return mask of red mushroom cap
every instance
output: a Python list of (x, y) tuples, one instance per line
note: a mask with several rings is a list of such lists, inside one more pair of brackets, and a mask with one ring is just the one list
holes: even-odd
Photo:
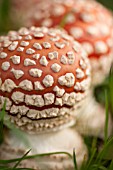
[[(65, 30), (71, 35), (78, 41), (81, 43), (84, 48), (88, 53), (91, 62), (92, 68), (93, 84), (97, 84), (103, 80), (108, 73), (110, 69), (111, 63), (113, 59), (113, 19), (112, 15), (107, 9), (97, 2), (93, 0), (79, 0), (71, 1), (69, 6), (67, 5), (69, 4), (62, 0), (56, 1), (54, 0), (47, 3), (46, 2), (45, 0), (41, 0), (41, 1), (37, 3), (37, 6), (33, 8), (34, 10), (33, 14), (29, 14), (30, 18), (28, 20), (32, 25), (39, 26), (43, 26), (52, 27), (59, 26), (63, 19), (65, 23), (64, 26)], [(27, 21), (26, 24), (27, 26)]]
[[(48, 127), (49, 128), (54, 125), (56, 129), (56, 127), (71, 121), (73, 116), (71, 115), (70, 110), (85, 97), (90, 83), (90, 66), (86, 54), (80, 45), (64, 32), (59, 30), (54, 29), (40, 28), (36, 27), (32, 27), (29, 29), (25, 28), (21, 28), (18, 32), (14, 31), (10, 31), (6, 37), (1, 37), (0, 58), (0, 104), (1, 108), (5, 99), (7, 100), (7, 106), (6, 108), (11, 118), (16, 124), (22, 128), (28, 128), (34, 130), (34, 128), (40, 130)], [(57, 122), (55, 125), (55, 121)]]

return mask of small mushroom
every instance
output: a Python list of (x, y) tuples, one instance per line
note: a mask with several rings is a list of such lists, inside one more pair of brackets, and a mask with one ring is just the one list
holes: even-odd
[[(27, 130), (33, 132), (37, 132), (55, 130), (74, 124), (73, 106), (76, 105), (86, 97), (90, 83), (90, 67), (88, 59), (86, 54), (79, 44), (75, 41), (69, 36), (65, 33), (59, 30), (35, 27), (31, 27), (30, 29), (25, 28), (21, 28), (18, 32), (9, 32), (8, 36), (2, 40), (1, 39), (0, 57), (0, 109), (2, 108), (4, 100), (7, 99), (7, 105), (6, 109), (10, 117), (12, 122), (13, 122), (22, 129)], [(58, 36), (58, 40), (53, 40)], [(12, 40), (14, 36), (16, 40)]]

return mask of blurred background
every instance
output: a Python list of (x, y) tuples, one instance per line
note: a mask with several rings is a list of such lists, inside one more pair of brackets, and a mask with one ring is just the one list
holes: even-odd
[[(10, 14), (11, 10), (15, 10), (13, 9), (12, 8), (12, 0), (0, 0), (0, 35), (4, 34), (5, 33), (9, 30), (12, 29), (18, 29), (20, 27), (20, 23), (18, 22), (13, 22), (11, 18), (12, 18)], [(113, 10), (113, 0), (98, 0), (99, 2), (103, 4), (108, 8), (111, 10)], [(20, 4), (17, 2), (25, 3), (29, 5), (32, 0), (31, 1), (27, 0), (23, 1), (25, 0), (21, 1), (21, 0), (19, 1), (18, 0), (14, 1), (18, 4)]]

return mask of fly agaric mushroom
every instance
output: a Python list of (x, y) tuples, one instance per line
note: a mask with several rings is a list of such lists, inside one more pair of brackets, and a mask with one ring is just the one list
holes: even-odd
[[(2, 109), (5, 99), (6, 101), (6, 110), (10, 120), (21, 129), (25, 131), (30, 148), (32, 148), (32, 153), (36, 154), (41, 153), (54, 152), (63, 150), (71, 153), (74, 147), (76, 148), (77, 163), (80, 164), (84, 161), (84, 155), (87, 155), (87, 150), (83, 142), (81, 137), (75, 130), (67, 129), (57, 132), (53, 132), (56, 130), (73, 125), (75, 122), (75, 109), (79, 114), (79, 107), (81, 107), (88, 93), (88, 88), (90, 84), (90, 64), (87, 55), (80, 45), (80, 44), (73, 40), (73, 38), (66, 34), (66, 32), (55, 29), (49, 29), (45, 27), (40, 28), (38, 27), (33, 27), (29, 28), (21, 28), (18, 32), (14, 31), (10, 31), (7, 36), (0, 37), (0, 110)], [(28, 148), (22, 145), (22, 141), (13, 135), (9, 134), (7, 137), (9, 142), (2, 145), (9, 150), (7, 155), (7, 150), (1, 150), (1, 155), (5, 155), (1, 159), (8, 158), (6, 157), (11, 154), (10, 149), (13, 150), (15, 155), (19, 156), (19, 149), (23, 149), (23, 154)], [(38, 166), (48, 166), (48, 170), (53, 169), (58, 165), (57, 169), (62, 169), (62, 167), (69, 167), (73, 166), (73, 162), (66, 157), (59, 154), (56, 158), (52, 157), (46, 159), (44, 164)], [(74, 108), (75, 104), (77, 108)], [(47, 134), (46, 132), (52, 132)], [(44, 133), (42, 134), (36, 134), (38, 133)], [(36, 161), (33, 165), (36, 165)]]
[[(44, 18), (46, 14), (46, 17), (49, 17), (48, 9), (51, 7), (49, 6), (53, 7), (53, 4), (56, 3), (57, 3), (57, 8), (54, 7), (54, 12), (57, 16), (61, 16), (59, 15), (65, 13), (64, 12), (62, 13), (63, 8), (63, 4), (66, 8), (67, 13), (68, 12), (74, 3), (74, 0), (64, 0), (66, 1), (58, 0), (51, 0), (53, 1), (48, 0), (44, 1), (46, 0), (27, 0), (27, 4), (26, 1), (18, 0), (11, 0), (11, 9), (10, 16), (15, 25), (17, 25), (18, 22), (20, 25), (29, 27), (33, 25), (34, 23), (34, 19), (37, 23), (39, 21), (37, 20)], [(51, 26), (51, 20), (48, 19), (47, 22), (44, 22), (44, 25), (47, 27)], [(40, 10), (41, 8), (41, 12)]]
[[(84, 124), (85, 128), (89, 134), (97, 135), (97, 134), (101, 137), (105, 136), (104, 135), (105, 113), (105, 112), (104, 108), (95, 101), (93, 95), (93, 90), (94, 86), (102, 82), (109, 72), (113, 58), (113, 18), (111, 13), (107, 9), (97, 2), (93, 0), (88, 0), (84, 1), (80, 0), (76, 0), (71, 3), (69, 8), (67, 8), (67, 5), (63, 0), (57, 1), (54, 0), (49, 3), (48, 1), (48, 7), (46, 11), (46, 5), (45, 0), (43, 0), (39, 3), (37, 3), (37, 5), (34, 9), (34, 13), (32, 14), (30, 19), (29, 19), (31, 23), (37, 26), (42, 26), (55, 27), (63, 24), (64, 28), (69, 34), (73, 36), (75, 40), (79, 41), (84, 48), (87, 52), (89, 57), (92, 68), (92, 88), (89, 95), (89, 99), (87, 100), (87, 104), (88, 106), (90, 101), (90, 106), (92, 109), (92, 113), (91, 111), (87, 109), (90, 107), (85, 107), (86, 109), (84, 112), (84, 117), (82, 112), (81, 114), (77, 115), (80, 116), (78, 122), (78, 131), (80, 128), (80, 133), (81, 132), (86, 134), (86, 130), (82, 129), (81, 130), (81, 125)], [(102, 112), (98, 114), (98, 120), (102, 119), (101, 124), (98, 123), (96, 114), (95, 114), (98, 110)], [(109, 120), (109, 134), (111, 130), (111, 120)], [(91, 121), (93, 116), (93, 123), (89, 122)], [(95, 130), (97, 130), (96, 134)]]
[(30, 16), (28, 20), (31, 20), (25, 23), (25, 26), (26, 24), (31, 22), (31, 25), (40, 26), (54, 27), (59, 26), (63, 24), (65, 30), (71, 35), (78, 41), (80, 42), (87, 52), (89, 56), (92, 68), (92, 79), (93, 77), (92, 83), (95, 84), (101, 83), (109, 72), (111, 64), (111, 62), (113, 59), (112, 55), (113, 53), (113, 19), (112, 15), (107, 9), (97, 2), (93, 0), (83, 0), (85, 1), (80, 0), (70, 1), (70, 3), (66, 3), (67, 1), (60, 0), (58, 1), (54, 0), (47, 3), (46, 2), (45, 0), (42, 0), (37, 3), (37, 5), (30, 7), (34, 9), (33, 13), (28, 16)]
[(88, 88), (90, 84), (90, 66), (85, 52), (80, 45), (64, 32), (59, 30), (52, 29), (48, 30), (46, 27), (40, 28), (32, 27), (29, 29), (25, 28), (21, 28), (18, 32), (14, 31), (10, 31), (6, 37), (1, 37), (0, 58), (0, 110), (2, 107), (5, 99), (7, 100), (7, 104), (6, 109), (10, 117), (12, 122), (13, 122), (22, 129), (27, 130), (33, 132), (56, 130), (71, 125), (75, 123), (73, 111), (73, 106), (76, 105), (76, 111), (81, 101), (84, 99), (88, 92)]

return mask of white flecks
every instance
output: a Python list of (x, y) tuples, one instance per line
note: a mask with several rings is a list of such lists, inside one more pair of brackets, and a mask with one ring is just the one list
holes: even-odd
[(51, 41), (55, 42), (60, 40), (60, 38), (61, 37), (58, 36), (50, 38)]
[(40, 58), (40, 54), (34, 54), (32, 57), (37, 60)]
[(56, 9), (55, 7), (52, 14), (56, 17), (58, 17), (64, 14), (65, 13), (65, 9), (64, 6), (60, 5), (58, 5)]
[(25, 40), (32, 40), (32, 36), (31, 35), (27, 35), (25, 38)]
[(73, 40), (73, 38), (67, 34), (66, 33), (62, 33), (61, 36), (64, 40), (69, 40), (67, 41), (72, 40)]
[(5, 91), (10, 93), (13, 89), (17, 88), (16, 84), (14, 83), (15, 82), (10, 79), (6, 79), (2, 85), (1, 88), (1, 89), (4, 93)]
[(18, 110), (20, 115), (26, 115), (26, 114), (29, 109), (29, 108), (23, 105), (22, 106), (18, 106)]
[(42, 75), (42, 70), (35, 68), (29, 70), (29, 74), (33, 77), (41, 77)]
[(35, 31), (37, 32), (33, 32), (35, 33), (33, 34), (35, 38), (43, 38), (44, 36), (45, 35), (41, 32)]
[(46, 66), (48, 65), (48, 62), (45, 56), (42, 56), (39, 62), (40, 62), (41, 65)]
[(48, 93), (44, 94), (44, 97), (45, 105), (50, 105), (54, 103), (55, 96), (53, 96), (55, 95), (51, 93)]
[(68, 64), (68, 60), (66, 56), (64, 55), (62, 55), (60, 60), (62, 64), (66, 64), (64, 65)]
[(18, 47), (17, 50), (19, 52), (23, 52), (24, 51), (24, 47)]
[(92, 36), (98, 36), (99, 34), (99, 29), (98, 28), (93, 26), (89, 26), (87, 29), (87, 33)]
[(38, 43), (34, 43), (33, 46), (34, 48), (38, 50), (42, 50), (42, 46)]
[(51, 44), (48, 42), (44, 42), (42, 43), (44, 48), (46, 49), (50, 49), (51, 48)]
[(91, 70), (92, 69), (88, 68), (86, 70), (86, 76), (90, 76), (91, 74)]
[(66, 73), (65, 75), (58, 78), (58, 80), (59, 84), (63, 86), (72, 87), (74, 85), (75, 81), (75, 77), (73, 73)]
[(3, 52), (0, 53), (0, 58), (3, 59), (7, 57), (7, 53)]
[(12, 102), (9, 98), (1, 96), (0, 97), (0, 109), (2, 109), (4, 105), (5, 100), (6, 102), (6, 108), (4, 109), (9, 110), (10, 110), (12, 103)]
[(83, 44), (82, 42), (82, 47), (85, 49), (88, 54), (89, 55), (93, 53), (94, 51), (94, 49), (91, 43), (85, 42)]
[(58, 57), (58, 53), (59, 52), (56, 51), (48, 53), (48, 58), (51, 60), (59, 58)]
[(10, 58), (14, 64), (20, 64), (20, 56), (14, 55), (15, 56), (11, 56)]
[(19, 87), (23, 89), (24, 90), (30, 91), (33, 90), (33, 86), (31, 81), (27, 80), (24, 80), (19, 83)]
[(59, 105), (62, 106), (63, 105), (62, 98), (56, 98), (55, 103), (55, 105)]
[(78, 102), (82, 100), (83, 96), (83, 94), (78, 92), (77, 94), (76, 92), (76, 96), (75, 100)]
[(24, 35), (22, 36), (27, 35), (29, 34), (29, 30), (27, 28), (23, 27), (22, 28), (21, 27), (19, 31), (18, 31), (20, 35)]
[(81, 86), (80, 82), (76, 82), (75, 87), (74, 85), (74, 90), (79, 91), (81, 91)]
[(53, 85), (54, 81), (53, 77), (50, 75), (48, 75), (44, 77), (43, 81), (42, 81), (45, 87), (51, 87)]
[(16, 35), (12, 35), (10, 38), (10, 40), (14, 41), (17, 40), (21, 40), (22, 38), (22, 36)]
[(57, 35), (55, 31), (52, 30), (54, 29), (50, 29), (49, 31), (48, 29), (48, 35), (54, 37)]
[(38, 115), (39, 111), (32, 109), (30, 109), (27, 114), (27, 117), (32, 119), (36, 119), (37, 115)]
[(1, 67), (3, 71), (7, 71), (10, 67), (10, 63), (6, 61), (7, 62), (3, 62), (1, 66)]
[(48, 19), (43, 20), (41, 24), (43, 26), (47, 27), (51, 27), (53, 22), (52, 19), (48, 18)]
[(56, 96), (58, 97), (62, 97), (65, 92), (65, 90), (60, 88), (57, 86), (55, 86), (53, 90), (55, 93), (56, 91)]
[(57, 48), (62, 49), (65, 47), (65, 43), (60, 42), (56, 42), (55, 45)]
[(47, 117), (56, 117), (57, 116), (59, 112), (59, 108), (51, 108), (49, 109), (45, 109), (45, 111), (47, 115)]
[(93, 14), (89, 13), (86, 13), (84, 12), (80, 14), (80, 17), (83, 21), (88, 23), (93, 22), (95, 18)]
[(81, 51), (81, 45), (76, 41), (74, 41), (73, 46), (74, 51), (78, 53)]
[(68, 53), (67, 51), (68, 63), (69, 64), (71, 65), (74, 64), (75, 58), (74, 53), (72, 51), (69, 51)]
[(82, 79), (85, 75), (83, 71), (79, 68), (77, 68), (76, 71), (76, 76), (78, 79)]
[(8, 48), (10, 51), (14, 51), (17, 47), (18, 45), (18, 41), (13, 41), (15, 42), (12, 42), (10, 46)]
[(80, 59), (79, 65), (80, 65), (83, 70), (87, 68), (87, 65), (83, 59)]
[(25, 47), (29, 45), (29, 42), (27, 41), (21, 41), (20, 44), (21, 46)]
[(82, 91), (86, 91), (89, 87), (91, 82), (91, 79), (89, 78), (86, 79), (80, 82), (81, 88)]
[(70, 24), (75, 22), (76, 20), (76, 19), (75, 15), (70, 13), (71, 14), (67, 15), (66, 19), (66, 23)]
[(34, 54), (35, 52), (36, 51), (31, 48), (29, 48), (26, 50), (26, 54)]
[(55, 73), (56, 71), (56, 73), (60, 71), (61, 67), (59, 64), (55, 63), (53, 64), (52, 64), (51, 68)]
[(13, 41), (5, 40), (3, 43), (3, 47), (5, 47), (5, 48), (9, 46), (12, 42)]
[(18, 92), (14, 92), (11, 97), (13, 101), (17, 104), (24, 102), (24, 95), (25, 97), (24, 93), (17, 91)]
[(14, 105), (13, 104), (10, 110), (10, 113), (14, 115), (16, 115), (18, 112), (18, 106)]
[(82, 29), (78, 27), (72, 27), (70, 30), (70, 34), (76, 39), (78, 39), (82, 37), (84, 33)]
[(95, 43), (95, 50), (97, 54), (103, 53), (101, 54), (103, 54), (107, 52), (108, 50), (108, 48), (105, 42), (101, 41), (99, 41)]
[(44, 101), (41, 95), (25, 95), (25, 102), (28, 106), (29, 105), (40, 107), (44, 106)]
[(35, 81), (37, 82), (34, 82), (34, 86), (35, 90), (40, 90), (38, 91), (43, 90), (44, 90), (44, 88), (39, 81)]
[(11, 71), (14, 75), (16, 79), (17, 79), (21, 78), (24, 74), (25, 73), (21, 70), (16, 70), (13, 68), (12, 67)]
[(65, 104), (71, 106), (75, 105), (75, 103), (76, 93), (73, 92), (69, 94), (67, 93), (65, 93), (62, 99), (63, 100), (63, 104)]
[(27, 57), (24, 61), (24, 66), (29, 66), (36, 65), (36, 62), (35, 61), (28, 58)]

